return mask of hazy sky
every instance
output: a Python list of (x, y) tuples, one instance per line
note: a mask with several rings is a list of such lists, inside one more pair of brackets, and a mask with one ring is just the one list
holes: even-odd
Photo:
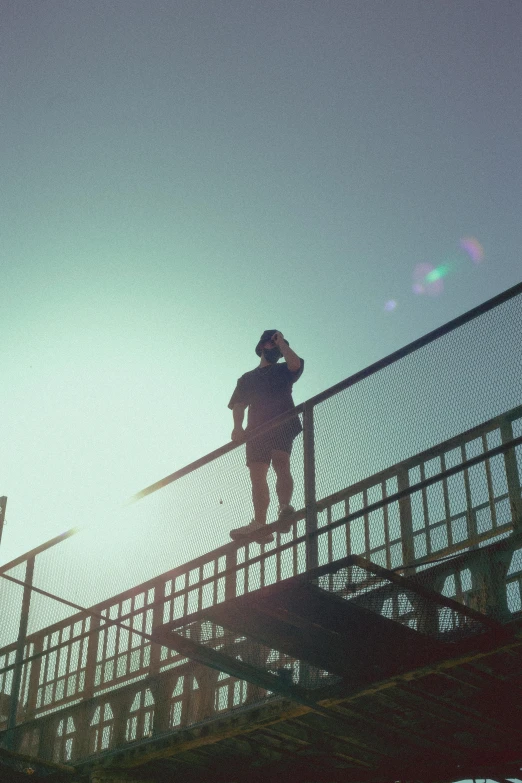
[(231, 415), (226, 406), (238, 376), (256, 365), (254, 347), (263, 329), (279, 328), (308, 364), (294, 394), (298, 403), (521, 280), (521, 96), (522, 4), (519, 0), (262, 0), (0, 0), (2, 292), (0, 314), (0, 495), (8, 495), (7, 523), (0, 551), (0, 563), (76, 524), (86, 524), (133, 493), (230, 440)]

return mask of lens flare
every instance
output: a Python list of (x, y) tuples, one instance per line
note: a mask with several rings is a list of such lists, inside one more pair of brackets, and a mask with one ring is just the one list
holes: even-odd
[(437, 281), (441, 279), (447, 275), (449, 271), (449, 265), (440, 265), (427, 274), (425, 279), (426, 283), (432, 283)]
[(459, 241), (460, 248), (466, 252), (473, 262), (477, 265), (483, 261), (485, 257), (484, 249), (478, 240), (474, 237), (464, 237)]
[(413, 274), (414, 281), (412, 287), (413, 294), (421, 295), (436, 296), (442, 293), (444, 286), (442, 278), (448, 273), (449, 267), (443, 265), (435, 268), (429, 263), (421, 263), (416, 265)]
[(397, 305), (397, 304), (396, 300), (389, 300), (385, 303), (384, 307), (384, 311), (391, 312), (396, 309)]

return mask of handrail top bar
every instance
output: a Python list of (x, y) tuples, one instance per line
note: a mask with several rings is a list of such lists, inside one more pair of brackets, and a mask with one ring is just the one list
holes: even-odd
[(19, 556), (6, 564), (0, 566), (0, 574), (4, 573), (9, 570), (26, 561), (44, 551), (71, 537), (79, 532), (80, 528), (74, 527), (53, 538), (33, 549)]
[[(257, 428), (250, 434), (249, 438), (262, 434), (296, 414), (302, 413), (307, 408), (311, 408), (349, 387), (361, 381), (439, 338), (522, 293), (522, 282), (521, 282), (440, 326), (408, 344), (314, 396), (296, 406), (294, 410), (285, 413)], [(241, 445), (233, 442), (229, 442), (158, 481), (150, 485), (132, 496), (128, 502), (132, 503), (164, 487)]]
[(216, 459), (224, 454), (237, 448), (260, 434), (264, 434), (280, 424), (292, 418), (303, 411), (306, 403), (299, 403), (295, 408), (285, 412), (257, 427), (251, 431), (246, 439), (238, 443), (231, 441), (199, 458), (140, 491), (131, 497), (128, 503), (132, 503), (156, 491)]
[(365, 368), (323, 391), (306, 401), (306, 405), (314, 406), (319, 403), (380, 370), (439, 338), (492, 309), (522, 293), (522, 282), (521, 282), (483, 303), (440, 326)]

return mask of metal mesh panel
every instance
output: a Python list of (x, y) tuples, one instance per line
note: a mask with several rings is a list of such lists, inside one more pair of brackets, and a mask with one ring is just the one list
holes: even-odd
[[(511, 493), (508, 483), (506, 455), (497, 455), (413, 494), (411, 499), (414, 557), (419, 558), (453, 549), (461, 548), (468, 543), (477, 543), (483, 538), (492, 541), (496, 533), (500, 535), (507, 534), (511, 530), (513, 519), (513, 499), (517, 490), (514, 486)], [(408, 470), (409, 484), (414, 484), (462, 463), (501, 444), (502, 440), (501, 428), (496, 426), (477, 437), (463, 438), (461, 443), (440, 452), (439, 456), (418, 460), (418, 464)]]
[[(298, 684), (307, 689), (312, 690), (325, 687), (340, 681), (341, 678), (258, 642), (254, 639), (241, 636), (216, 623), (206, 620), (197, 620), (176, 627), (176, 633), (197, 643), (217, 650), (223, 654), (240, 660), (252, 666), (277, 676), (284, 685), (291, 684)], [(265, 697), (266, 693), (265, 689), (259, 688), (259, 698)]]
[[(23, 594), (23, 587), (0, 576), (0, 637), (1, 641), (0, 654), (0, 731), (6, 728), (14, 696), (14, 671), (12, 667), (15, 663), (17, 655), (17, 641), (19, 633)], [(6, 572), (6, 575), (23, 581), (25, 576), (26, 564), (22, 563)], [(22, 692), (26, 694), (27, 690), (27, 671), (28, 667), (24, 667), (23, 688)], [(26, 644), (23, 649), (26, 655), (31, 651)]]
[(89, 642), (90, 618), (64, 623), (50, 629), (38, 638), (38, 650), (41, 654), (35, 663), (37, 678), (34, 685), (32, 710), (37, 714), (57, 705), (64, 705), (75, 700), (84, 693), (86, 676), (87, 652)]
[[(486, 628), (483, 623), (444, 606), (438, 606), (431, 600), (420, 595), (413, 590), (392, 582), (356, 565), (352, 565), (335, 573), (319, 577), (318, 586), (325, 591), (334, 593), (348, 601), (352, 601), (367, 610), (399, 623), (406, 625), (422, 634), (447, 642), (453, 642), (485, 632)], [(415, 579), (420, 585), (425, 584), (428, 577), (422, 574)], [(445, 590), (444, 594), (451, 598), (450, 591)]]
[(380, 508), (363, 514), (342, 525), (333, 528), (329, 527), (331, 523), (362, 511), (370, 505), (382, 501), (398, 492), (399, 487), (397, 475), (369, 478), (362, 486), (353, 487), (347, 490), (343, 499), (327, 505), (318, 515), (318, 564), (321, 565), (335, 561), (351, 554), (362, 554), (369, 559), (386, 568), (395, 568), (403, 563), (402, 529), (401, 524), (401, 510), (398, 501), (387, 502)]
[[(386, 568), (396, 568), (407, 562), (451, 553), (472, 545), (485, 545), (511, 533), (521, 511), (520, 473), (522, 468), (520, 448), (482, 460), (477, 464), (435, 481), (438, 476), (511, 440), (520, 429), (522, 410), (517, 408), (468, 433), (459, 435), (381, 473), (370, 477), (320, 502), (318, 546), (319, 565), (339, 559), (349, 554), (363, 554), (368, 559)], [(398, 492), (428, 480), (432, 482), (398, 501), (393, 500), (372, 511), (364, 511)], [(340, 527), (330, 524), (349, 516), (353, 517)]]
[[(64, 598), (72, 602), (76, 599), (85, 600), (85, 595), (79, 595), (75, 584), (82, 569), (82, 561), (68, 557), (69, 553), (72, 549), (74, 538), (55, 547), (51, 548), (39, 554), (35, 560), (33, 583), (36, 587)], [(32, 634), (44, 628), (63, 621), (77, 613), (76, 609), (35, 591), (32, 595), (28, 626), (28, 633)]]
[[(23, 588), (17, 584), (9, 581), (0, 575), (0, 648), (9, 645), (17, 640), (19, 629), (23, 595)], [(26, 564), (23, 563), (5, 572), (7, 576), (12, 577), (20, 581), (25, 581)]]
[[(139, 501), (128, 512), (128, 521), (131, 526), (138, 525), (145, 529), (153, 542), (161, 542), (161, 548), (153, 544), (150, 548), (152, 562), (146, 565), (141, 557), (142, 578), (148, 578), (202, 555), (211, 549), (229, 543), (229, 531), (249, 523), (253, 517), (253, 511), (249, 471), (245, 464), (245, 446), (243, 445)], [(291, 468), (294, 481), (293, 503), (296, 509), (303, 509), (304, 503), (302, 435), (294, 441), (291, 460)], [(277, 520), (278, 510), (274, 471), (272, 467), (267, 474), (271, 500), (267, 516), (268, 523)], [(264, 438), (270, 441), (270, 431)], [(144, 572), (148, 566), (149, 573)]]
[(520, 336), (522, 328), (521, 299), (519, 295), (342, 391), (317, 405), (315, 409), (315, 446), (317, 473), (316, 481), (317, 497), (321, 499), (408, 458), (515, 406), (520, 404), (520, 378), (522, 371), (522, 343)]
[[(88, 725), (93, 747), (102, 750), (112, 736), (115, 717), (109, 713), (88, 724), (80, 708), (94, 697), (101, 705), (122, 699), (121, 713), (130, 721), (129, 736), (144, 736), (153, 728), (153, 706), (144, 702), (133, 710), (125, 695), (130, 686), (144, 695), (142, 679), (157, 674), (176, 681), (186, 676), (182, 694), (172, 694), (171, 728), (207, 718), (218, 711), (267, 697), (267, 693), (225, 674), (215, 682), (199, 672), (187, 674), (184, 657), (145, 638), (155, 626), (177, 620), (219, 603), (306, 571), (306, 544), (293, 541), (305, 533), (303, 436), (296, 438), (292, 455), (296, 514), (290, 532), (276, 535), (273, 542), (230, 544), (229, 530), (248, 523), (253, 517), (250, 480), (243, 445), (217, 457), (104, 520), (94, 519), (89, 530), (37, 555), (33, 584), (83, 606), (97, 605), (101, 620), (33, 592), (24, 658), (36, 654), (37, 660), (22, 665), (17, 721), (65, 710), (56, 727), (53, 753), (64, 761), (73, 755), (73, 737), (81, 734), (80, 726)], [(522, 434), (519, 382), (522, 360), (520, 299), (521, 294), (314, 406), (318, 564), (331, 563), (350, 554), (360, 554), (385, 568), (396, 569), (419, 558), (435, 559), (511, 535), (521, 520), (522, 447), (491, 458), (391, 502), (387, 498)], [(452, 610), (436, 609), (415, 593), (353, 569), (322, 580), (321, 587), (416, 630), (446, 641), (482, 632), (482, 625)], [(508, 575), (489, 582), (481, 577), (480, 568), (447, 565), (435, 589), (479, 611), (495, 612), (494, 584), (507, 584), (506, 608), (511, 615), (522, 610), (522, 560), (516, 550)], [(209, 633), (186, 619), (186, 630), (208, 646), (224, 646), (247, 662), (312, 689), (324, 686), (329, 675), (216, 626)], [(0, 722), (6, 718), (11, 688), (20, 615), (22, 588), (0, 578)], [(271, 469), (269, 523), (278, 517), (274, 474)], [(470, 434), (465, 431), (495, 416), (499, 417)], [(434, 588), (432, 573), (415, 576)], [(213, 688), (214, 702), (195, 696)], [(11, 573), (24, 581), (24, 563)], [(112, 619), (131, 626), (130, 630), (109, 624)], [(28, 746), (37, 742), (28, 729)], [(382, 508), (366, 510), (384, 500)]]
[[(34, 582), (39, 587), (83, 606), (90, 606), (211, 552), (214, 548), (230, 544), (229, 530), (248, 524), (252, 520), (253, 512), (250, 476), (245, 463), (245, 445), (226, 453), (159, 490), (122, 509), (115, 509), (102, 526), (94, 519), (92, 525), (59, 546), (39, 554)], [(291, 461), (294, 489), (293, 503), (298, 511), (304, 507), (302, 434), (294, 442)], [(37, 625), (41, 628), (64, 617), (64, 610), (42, 603)], [(274, 472), (271, 467), (268, 474), (271, 501), (266, 521), (273, 522), (277, 519), (278, 509)], [(259, 544), (250, 544), (250, 557), (261, 552)], [(270, 439), (270, 431), (264, 438)], [(32, 630), (37, 628), (33, 621)]]
[(512, 614), (517, 615), (522, 611), (522, 549), (516, 549), (513, 553), (507, 574), (506, 587), (507, 610)]

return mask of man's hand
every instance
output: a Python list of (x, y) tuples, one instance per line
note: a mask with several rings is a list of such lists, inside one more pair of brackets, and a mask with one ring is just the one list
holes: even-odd
[(278, 347), (281, 352), (282, 352), (282, 348), (287, 346), (286, 342), (284, 341), (284, 337), (282, 333), (280, 332), (275, 332), (273, 336), (270, 338), (276, 347)]
[(271, 339), (274, 344), (279, 349), (285, 360), (290, 371), (297, 372), (300, 368), (301, 362), (299, 358), (286, 342), (282, 333), (283, 332), (276, 332)]
[(245, 440), (246, 436), (245, 432), (242, 426), (237, 426), (233, 429), (231, 437), (232, 441), (237, 442), (241, 442)]
[(237, 442), (241, 442), (245, 440), (246, 436), (243, 427), (244, 414), (247, 406), (242, 403), (235, 403), (233, 407), (233, 412), (234, 428), (231, 437), (232, 441)]

